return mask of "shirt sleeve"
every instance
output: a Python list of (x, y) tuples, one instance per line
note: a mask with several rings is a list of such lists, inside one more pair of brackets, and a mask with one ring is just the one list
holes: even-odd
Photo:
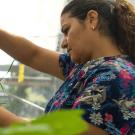
[(67, 54), (61, 54), (59, 57), (59, 64), (62, 70), (64, 77), (67, 77), (70, 71), (71, 71), (75, 64), (72, 62), (70, 56)]
[(85, 111), (83, 117), (87, 122), (95, 125), (105, 130), (111, 135), (133, 135), (135, 130), (135, 82), (131, 74), (125, 73), (126, 75), (119, 73), (119, 74), (112, 73), (111, 71), (103, 72), (97, 71), (99, 72), (95, 75), (87, 78), (87, 80), (85, 83), (86, 87), (84, 89), (79, 95), (74, 104), (73, 108), (77, 108), (86, 110)]

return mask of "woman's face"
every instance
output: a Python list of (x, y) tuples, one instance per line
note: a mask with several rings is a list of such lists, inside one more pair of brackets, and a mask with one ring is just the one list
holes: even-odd
[(62, 44), (62, 48), (66, 48), (72, 60), (77, 63), (84, 63), (89, 60), (90, 60), (93, 46), (93, 36), (92, 31), (90, 27), (89, 23), (87, 19), (82, 22), (80, 22), (77, 18), (73, 17), (72, 16), (71, 18), (69, 13), (65, 13), (61, 18), (61, 31), (63, 32), (64, 36), (64, 38)]

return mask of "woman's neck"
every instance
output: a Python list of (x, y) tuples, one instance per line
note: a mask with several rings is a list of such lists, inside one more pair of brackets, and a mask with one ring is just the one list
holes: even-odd
[(96, 42), (95, 49), (94, 47), (93, 52), (91, 56), (91, 59), (99, 58), (100, 57), (104, 57), (113, 56), (122, 55), (122, 54), (118, 47), (117, 48), (117, 44), (114, 43), (116, 42), (114, 42), (109, 38), (105, 38), (101, 37), (99, 41), (98, 39)]

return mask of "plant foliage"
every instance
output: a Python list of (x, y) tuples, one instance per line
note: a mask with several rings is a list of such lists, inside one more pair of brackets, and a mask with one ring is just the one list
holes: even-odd
[(34, 120), (33, 120), (29, 123), (25, 123), (21, 124), (13, 125), (7, 128), (1, 128), (0, 131), (0, 135), (76, 135), (86, 130), (87, 130), (87, 128), (86, 123), (82, 120), (81, 116), (83, 112), (84, 111), (78, 110), (60, 110), (62, 111), (58, 111), (52, 112), (46, 115), (40, 117)]

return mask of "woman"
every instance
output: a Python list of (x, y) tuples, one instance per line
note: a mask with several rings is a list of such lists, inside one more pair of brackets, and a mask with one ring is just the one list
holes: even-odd
[[(61, 16), (61, 23), (62, 31), (64, 34), (64, 38), (62, 44), (63, 48), (67, 49), (67, 54), (61, 54), (44, 49), (36, 46), (32, 43), (23, 38), (11, 35), (1, 30), (0, 33), (0, 48), (16, 59), (29, 66), (40, 71), (53, 75), (64, 80), (63, 84), (49, 102), (45, 110), (46, 113), (60, 109), (84, 109), (86, 113), (82, 116), (87, 123), (89, 123), (90, 130), (83, 134), (100, 135), (108, 134), (115, 135), (132, 135), (135, 131), (135, 56), (135, 8), (128, 2), (124, 0), (73, 0), (67, 4), (63, 10)], [(22, 50), (26, 50), (24, 55)], [(12, 121), (12, 120), (7, 124), (8, 126)], [(17, 121), (21, 121), (19, 117)], [(6, 121), (5, 117), (4, 121)]]

